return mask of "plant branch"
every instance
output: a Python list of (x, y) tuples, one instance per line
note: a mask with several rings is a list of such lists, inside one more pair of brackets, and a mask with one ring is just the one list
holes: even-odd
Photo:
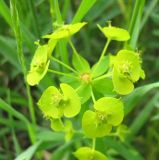
[(66, 76), (71, 78), (78, 79), (76, 76), (70, 75), (70, 73), (65, 73), (58, 71), (50, 69), (48, 69), (48, 73), (49, 72), (60, 75)]
[(78, 72), (74, 69), (68, 65), (59, 60), (52, 56), (51, 59), (56, 62), (62, 65), (66, 68), (75, 73), (76, 74), (78, 74)]

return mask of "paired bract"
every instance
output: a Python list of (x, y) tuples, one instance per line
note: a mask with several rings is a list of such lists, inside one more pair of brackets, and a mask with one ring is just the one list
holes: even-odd
[(122, 122), (124, 115), (123, 103), (118, 99), (110, 97), (103, 97), (95, 102), (94, 105), (95, 111), (93, 111), (89, 110), (84, 113), (82, 121), (82, 126), (86, 135), (91, 138), (100, 137), (106, 136), (106, 135), (110, 133), (113, 126), (117, 126)]
[(120, 50), (115, 58), (113, 66), (113, 74), (112, 78), (114, 86), (115, 91), (120, 94), (123, 95), (124, 95), (128, 94), (132, 92), (134, 88), (134, 83), (139, 80), (140, 76), (141, 78), (145, 78), (144, 72), (141, 67), (141, 60), (138, 53), (134, 52), (135, 51), (125, 50)]
[(65, 24), (67, 25), (63, 25), (52, 33), (53, 34), (46, 35), (42, 38), (49, 38), (58, 40), (59, 39), (67, 38), (78, 32), (83, 26), (87, 24), (86, 22), (81, 22), (83, 23), (68, 24), (70, 25)]
[(62, 91), (62, 94), (56, 87), (52, 86), (48, 87), (43, 93), (38, 103), (39, 108), (40, 108), (43, 113), (45, 117), (57, 119), (62, 117), (63, 115), (66, 117), (70, 118), (75, 116), (80, 112), (81, 106), (80, 98), (72, 87), (66, 84), (63, 83), (59, 85)]
[(126, 41), (130, 39), (130, 36), (128, 31), (124, 29), (120, 28), (114, 27), (110, 25), (107, 27), (103, 27), (103, 28), (99, 25), (97, 25), (100, 30), (102, 31), (106, 38), (108, 38), (110, 40), (122, 41)]
[(27, 76), (27, 80), (28, 84), (32, 86), (38, 84), (41, 79), (43, 78), (47, 71), (50, 61), (48, 59), (48, 45), (39, 45), (32, 60), (30, 67), (30, 70)]

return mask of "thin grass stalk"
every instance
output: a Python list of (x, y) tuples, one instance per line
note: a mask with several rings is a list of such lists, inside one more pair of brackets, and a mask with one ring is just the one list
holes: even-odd
[(136, 49), (136, 46), (140, 32), (140, 28), (141, 20), (143, 14), (143, 10), (145, 5), (145, 0), (136, 0), (135, 3), (134, 9), (132, 15), (132, 16), (129, 27), (129, 32), (131, 36), (131, 37), (130, 41), (125, 43), (126, 46), (127, 44), (131, 46), (132, 49)]
[(28, 2), (31, 12), (33, 19), (33, 24), (34, 30), (38, 38), (40, 38), (40, 31), (39, 27), (38, 20), (35, 10), (34, 1), (30, 0), (28, 0)]
[[(52, 18), (53, 24), (53, 28), (56, 29), (62, 25), (63, 25), (64, 22), (63, 21), (62, 15), (60, 11), (59, 4), (60, 3), (56, 0), (50, 0), (50, 10)], [(67, 41), (65, 40), (60, 40), (58, 46), (58, 52), (60, 53), (60, 57), (62, 61), (66, 64), (69, 64), (67, 49), (66, 44), (67, 46)], [(63, 66), (62, 69), (63, 71), (67, 71), (66, 70)]]
[(22, 70), (24, 77), (26, 88), (28, 99), (28, 104), (31, 117), (31, 119), (34, 125), (36, 125), (36, 121), (34, 108), (33, 107), (33, 102), (30, 89), (29, 85), (27, 84), (26, 77), (27, 73), (25, 61), (22, 45), (22, 37), (20, 27), (20, 23), (18, 13), (16, 6), (16, 0), (12, 0), (10, 1), (11, 3), (10, 2), (11, 10), (11, 15), (13, 26), (13, 28), (15, 35), (17, 43), (17, 52), (20, 63), (21, 64)]

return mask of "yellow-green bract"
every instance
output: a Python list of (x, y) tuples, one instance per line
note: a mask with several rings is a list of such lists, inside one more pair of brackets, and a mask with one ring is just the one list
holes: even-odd
[(89, 110), (84, 113), (82, 121), (82, 126), (86, 135), (91, 138), (107, 136), (105, 135), (109, 134), (112, 128), (112, 126), (118, 126), (122, 121), (124, 116), (123, 103), (118, 99), (110, 97), (103, 97), (95, 102), (94, 104), (95, 112)]
[(108, 160), (108, 158), (103, 154), (98, 151), (94, 150), (90, 149), (92, 148), (86, 147), (83, 147), (79, 148), (75, 153), (74, 151), (74, 156), (79, 160)]
[(83, 26), (87, 24), (86, 22), (81, 22), (83, 23), (68, 24), (64, 25), (56, 30), (52, 34), (46, 35), (43, 37), (46, 38), (57, 39), (55, 40), (66, 38), (71, 36), (79, 31)]
[(125, 50), (120, 50), (115, 58), (113, 69), (113, 75), (112, 77), (114, 86), (114, 90), (118, 93), (122, 95), (124, 95), (128, 94), (132, 92), (134, 88), (134, 84), (133, 83), (139, 80), (140, 77), (144, 79), (145, 77), (144, 71), (142, 70), (141, 65), (141, 61), (138, 53), (134, 52), (135, 51)]
[(105, 36), (106, 37), (111, 40), (122, 41), (126, 41), (130, 39), (130, 36), (128, 31), (124, 29), (115, 27), (110, 25), (111, 26), (105, 27), (102, 28), (99, 24), (98, 27), (101, 31), (102, 31)]
[(35, 52), (35, 53), (31, 62), (30, 69), (30, 70), (27, 75), (27, 81), (29, 85), (33, 86), (39, 83), (42, 78), (44, 77), (47, 72), (49, 65), (50, 61), (49, 59), (53, 50), (55, 47), (57, 42), (50, 39), (48, 43), (49, 44), (42, 45), (38, 45), (38, 47)]
[(56, 87), (52, 86), (48, 87), (43, 93), (38, 103), (39, 108), (40, 108), (46, 118), (52, 118), (56, 119), (60, 118), (64, 115), (66, 117), (70, 118), (75, 116), (80, 112), (81, 106), (80, 98), (72, 87), (66, 84), (63, 83), (59, 85), (63, 93), (60, 92)]

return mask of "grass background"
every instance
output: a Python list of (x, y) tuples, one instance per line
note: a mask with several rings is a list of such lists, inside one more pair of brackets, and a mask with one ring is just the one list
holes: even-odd
[[(34, 41), (40, 39), (40, 37), (52, 31), (52, 24), (58, 21), (67, 23), (83, 21), (87, 21), (88, 25), (72, 38), (77, 48), (84, 57), (92, 64), (97, 60), (106, 40), (97, 28), (96, 24), (105, 25), (107, 20), (111, 20), (113, 25), (128, 29), (131, 35), (131, 39), (127, 44), (112, 42), (109, 48), (110, 53), (115, 53), (124, 45), (129, 45), (136, 50), (141, 52), (143, 60), (143, 67), (146, 73), (146, 79), (136, 84), (136, 90), (130, 95), (124, 97), (125, 107), (125, 115), (124, 123), (130, 127), (131, 132), (124, 143), (112, 138), (98, 139), (97, 144), (97, 149), (108, 155), (111, 160), (158, 160), (159, 158), (159, 91), (158, 93), (159, 81), (159, 4), (158, 0), (59, 0), (59, 9), (57, 4), (57, 0), (0, 0), (0, 98), (0, 160), (11, 160), (15, 158), (18, 160), (41, 159), (51, 159), (55, 160), (68, 159), (74, 159), (71, 155), (71, 151), (76, 149), (80, 143), (84, 143), (84, 139), (79, 140), (81, 135), (76, 135), (75, 139), (68, 143), (64, 143), (63, 135), (52, 132), (49, 128), (49, 124), (43, 118), (36, 105), (36, 103), (43, 90), (50, 85), (57, 85), (58, 81), (57, 76), (52, 76), (51, 74), (47, 74), (38, 87), (30, 87), (26, 85), (24, 78), (35, 49)], [(69, 54), (67, 48), (67, 42), (61, 41), (54, 55), (69, 65)], [(63, 69), (56, 65), (55, 68)]]

